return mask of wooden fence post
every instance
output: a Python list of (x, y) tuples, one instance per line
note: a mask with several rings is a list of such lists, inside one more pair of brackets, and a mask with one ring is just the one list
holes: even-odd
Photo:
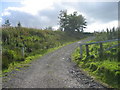
[(22, 47), (22, 55), (24, 59), (24, 47)]
[(82, 60), (82, 45), (80, 45), (80, 57)]
[(86, 47), (86, 55), (89, 56), (89, 48), (87, 44)]
[(100, 50), (99, 54), (100, 52), (99, 56), (102, 57), (103, 55), (103, 45), (104, 44), (100, 43)]

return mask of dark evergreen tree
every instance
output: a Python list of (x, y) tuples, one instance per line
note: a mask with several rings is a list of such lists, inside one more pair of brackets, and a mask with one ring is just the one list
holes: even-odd
[(11, 25), (8, 19), (4, 22), (6, 23), (1, 26), (3, 27), (9, 27)]
[(17, 25), (19, 27), (21, 27), (21, 23), (19, 21)]
[(6, 26), (10, 26), (10, 24), (9, 20), (6, 20), (5, 23)]

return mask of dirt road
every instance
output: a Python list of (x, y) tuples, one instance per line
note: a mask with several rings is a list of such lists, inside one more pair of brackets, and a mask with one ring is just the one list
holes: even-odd
[[(79, 42), (74, 43), (63, 47), (53, 52), (48, 54), (37, 60), (32, 62), (29, 68), (24, 68), (20, 71), (14, 71), (10, 73), (9, 74), (6, 80), (3, 80), (3, 88), (38, 88), (104, 88), (103, 86), (98, 83), (97, 83), (91, 78), (85, 75), (82, 71), (78, 69), (74, 63), (72, 62), (71, 61), (70, 57), (72, 52), (74, 51), (77, 46), (78, 48), (79, 43), (81, 43), (84, 41), (88, 41), (92, 38), (88, 38), (90, 39), (83, 40)], [(5, 76), (4, 78), (6, 78)]]

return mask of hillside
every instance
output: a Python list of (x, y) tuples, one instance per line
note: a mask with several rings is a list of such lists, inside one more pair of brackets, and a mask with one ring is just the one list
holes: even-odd
[(75, 41), (85, 37), (85, 34), (84, 36), (81, 34), (76, 32), (72, 33), (65, 32), (59, 31), (42, 30), (35, 29), (31, 28), (25, 28), (11, 27), (9, 28), (3, 28), (2, 31), (2, 66), (3, 70), (8, 69), (10, 65), (14, 65), (17, 61), (17, 63), (27, 60), (25, 59), (28, 58), (28, 57), (38, 55), (36, 54), (42, 55), (44, 54), (50, 49), (61, 46), (66, 43)]

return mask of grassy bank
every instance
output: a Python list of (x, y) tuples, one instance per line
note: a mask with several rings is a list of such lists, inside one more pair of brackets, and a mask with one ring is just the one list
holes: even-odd
[[(95, 77), (97, 81), (98, 80), (101, 81), (101, 82), (106, 84), (111, 87), (116, 88), (120, 88), (120, 62), (118, 58), (118, 55), (120, 55), (120, 48), (116, 47), (109, 49), (111, 50), (106, 51), (103, 53), (103, 57), (99, 57), (99, 45), (95, 45), (95, 44), (93, 45), (89, 45), (90, 55), (89, 57), (86, 56), (85, 45), (83, 48), (83, 57), (81, 60), (80, 55), (80, 48), (77, 48), (73, 54), (72, 57), (74, 62), (76, 62), (78, 66), (82, 68), (82, 69), (86, 71), (91, 75)], [(104, 48), (104, 50), (114, 45), (118, 44), (117, 40), (116, 42), (111, 42), (105, 43), (103, 44)], [(94, 41), (89, 41), (92, 42), (96, 42)], [(87, 43), (89, 43), (88, 41)]]
[[(26, 66), (26, 64), (30, 62), (36, 58), (40, 57), (44, 55), (49, 52), (53, 51), (71, 42), (73, 42), (81, 39), (86, 37), (86, 36), (80, 33), (75, 32), (73, 33), (59, 31), (41, 30), (29, 28), (23, 28), (11, 27), (9, 28), (3, 28), (2, 31), (2, 68), (3, 72), (8, 72), (15, 69)], [(23, 49), (24, 46), (24, 50)], [(22, 52), (24, 51), (24, 53)]]
[(58, 49), (67, 45), (75, 42), (76, 41), (72, 42), (66, 43), (58, 47), (48, 49), (47, 52), (46, 52), (43, 54), (38, 54), (31, 56), (26, 57), (25, 60), (20, 62), (16, 62), (10, 63), (8, 68), (3, 70), (2, 74), (3, 72), (3, 75), (8, 72), (10, 72), (14, 70), (20, 70), (20, 68), (29, 67), (30, 64), (28, 64), (37, 59), (39, 59), (43, 56)]

